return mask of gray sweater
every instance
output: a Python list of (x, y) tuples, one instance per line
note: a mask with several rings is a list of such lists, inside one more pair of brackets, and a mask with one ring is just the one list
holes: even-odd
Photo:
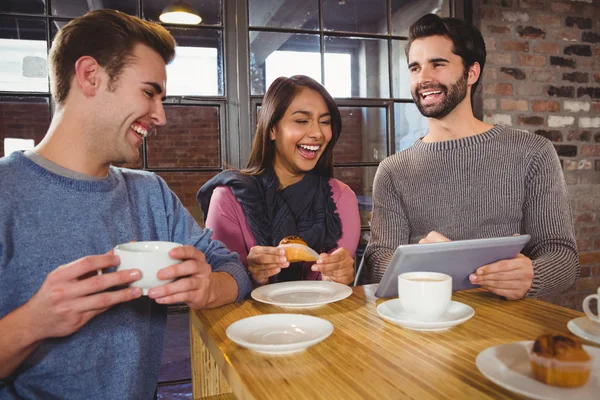
[(502, 126), (496, 126), (490, 130), (475, 136), (441, 142), (426, 143), (419, 140), (411, 147), (384, 160), (377, 170), (373, 190), (373, 209), (370, 244), (365, 253), (367, 283), (375, 283), (380, 281), (396, 247), (401, 244), (416, 243), (434, 229), (452, 240), (498, 237), (519, 234), (531, 234), (531, 240), (521, 253), (532, 259), (534, 270), (533, 284), (527, 296), (538, 296), (568, 289), (579, 275), (579, 266), (569, 198), (560, 163), (552, 144), (544, 137)]

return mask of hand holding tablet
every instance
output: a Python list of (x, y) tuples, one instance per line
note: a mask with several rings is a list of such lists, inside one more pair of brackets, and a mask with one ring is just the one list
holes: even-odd
[[(400, 245), (396, 250), (375, 294), (378, 297), (393, 297), (398, 295), (397, 288), (397, 277), (402, 273), (416, 271), (442, 272), (452, 276), (453, 280), (453, 290), (461, 290), (481, 286), (495, 292), (492, 285), (492, 272), (499, 272), (499, 264), (489, 265), (501, 260), (514, 259), (530, 239), (529, 235), (454, 241), (419, 244)], [(472, 281), (468, 278), (483, 266), (487, 266), (480, 274), (476, 274), (477, 279)], [(518, 261), (514, 261), (510, 264), (519, 266)], [(505, 294), (497, 293), (504, 296)]]

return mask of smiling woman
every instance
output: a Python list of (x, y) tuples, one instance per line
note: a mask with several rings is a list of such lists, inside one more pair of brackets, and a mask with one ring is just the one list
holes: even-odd
[[(333, 163), (333, 149), (341, 133), (341, 120), (340, 113), (333, 99), (321, 84), (306, 76), (298, 75), (290, 78), (282, 77), (275, 80), (265, 95), (249, 162), (245, 171), (230, 170), (222, 172), (205, 184), (198, 193), (198, 200), (204, 213), (207, 227), (213, 229), (215, 238), (225, 243), (230, 250), (238, 252), (242, 262), (248, 269), (256, 285), (284, 281), (311, 279), (329, 280), (347, 284), (352, 282), (354, 274), (353, 258), (360, 236), (360, 222), (356, 196), (348, 186), (332, 177)], [(321, 253), (316, 263), (291, 263), (286, 259), (284, 250), (277, 247), (282, 238), (292, 235), (299, 236), (313, 249)]]

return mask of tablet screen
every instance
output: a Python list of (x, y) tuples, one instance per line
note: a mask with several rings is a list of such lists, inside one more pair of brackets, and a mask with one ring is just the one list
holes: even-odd
[(376, 292), (376, 297), (393, 297), (398, 295), (397, 276), (405, 272), (420, 271), (443, 272), (453, 277), (453, 291), (479, 287), (470, 283), (469, 275), (475, 272), (477, 268), (500, 260), (514, 258), (520, 252), (530, 239), (530, 235), (515, 236), (483, 239), (464, 240), (436, 243), (399, 245), (396, 250), (387, 268)]

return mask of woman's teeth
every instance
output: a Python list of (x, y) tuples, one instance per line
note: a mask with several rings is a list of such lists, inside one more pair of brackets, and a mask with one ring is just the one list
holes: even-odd
[(148, 133), (148, 131), (142, 127), (134, 124), (134, 125), (131, 126), (131, 129), (135, 131), (137, 133), (144, 138), (147, 137)]
[(307, 145), (301, 145), (303, 144), (299, 145), (298, 146), (306, 150), (312, 151), (316, 151), (315, 152), (319, 150), (320, 146), (318, 145), (311, 146)]

